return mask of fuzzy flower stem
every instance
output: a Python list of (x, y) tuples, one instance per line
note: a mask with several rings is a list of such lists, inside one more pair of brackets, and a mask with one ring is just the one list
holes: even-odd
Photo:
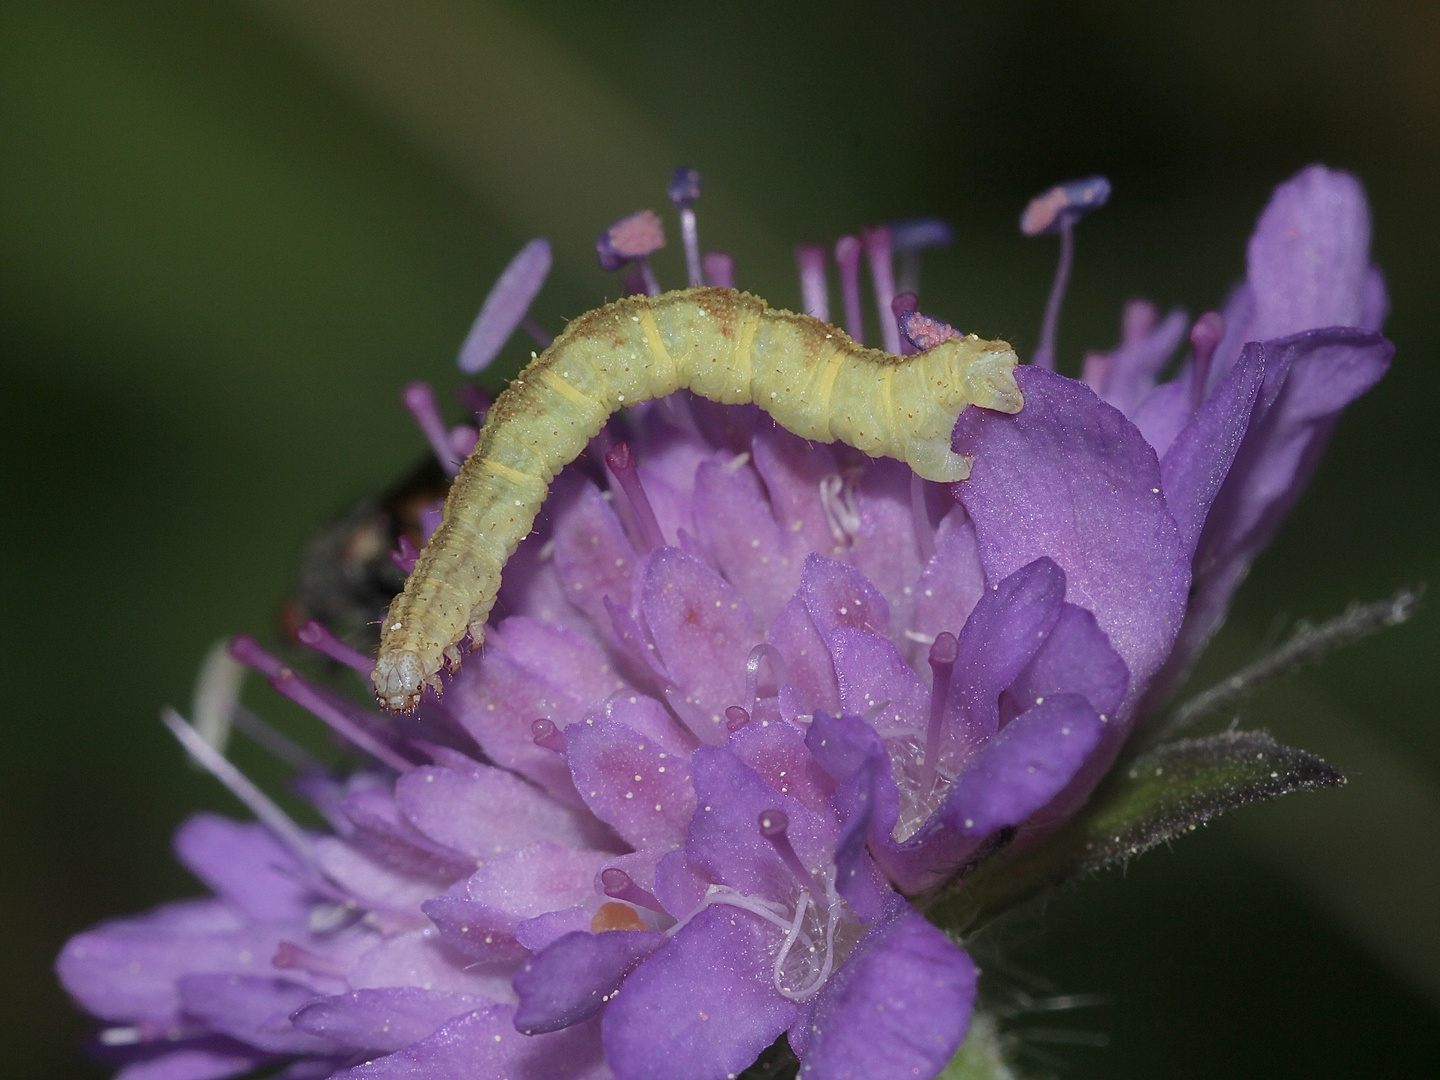
[(1361, 639), (1382, 629), (1402, 624), (1410, 619), (1417, 609), (1421, 594), (1419, 590), (1403, 589), (1388, 599), (1367, 604), (1353, 604), (1342, 614), (1316, 627), (1302, 623), (1285, 644), (1181, 705), (1169, 721), (1157, 730), (1150, 742), (1166, 741), (1209, 715), (1235, 705), (1264, 682), (1294, 670), (1336, 648)]

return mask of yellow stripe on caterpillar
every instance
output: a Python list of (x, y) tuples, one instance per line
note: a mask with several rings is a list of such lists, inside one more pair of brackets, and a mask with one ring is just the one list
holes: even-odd
[(950, 483), (968, 477), (970, 462), (950, 449), (950, 435), (960, 410), (970, 405), (1012, 414), (1024, 404), (1012, 373), (1017, 358), (1008, 344), (971, 336), (946, 341), (925, 352), (904, 358), (861, 346), (837, 328), (812, 317), (770, 308), (759, 297), (729, 289), (693, 288), (651, 297), (633, 295), (579, 317), (513, 381), (492, 406), (473, 452), (450, 489), (442, 519), (385, 620), (373, 681), (378, 701), (393, 712), (414, 709), (426, 685), (438, 686), (439, 671), (457, 655), (453, 647), (469, 629), (473, 645), (480, 645), (506, 562), (530, 530), (554, 475), (576, 458), (614, 410), (684, 389), (726, 405), (754, 402), (794, 434), (819, 441), (843, 441), (870, 455), (898, 458), (927, 480)]

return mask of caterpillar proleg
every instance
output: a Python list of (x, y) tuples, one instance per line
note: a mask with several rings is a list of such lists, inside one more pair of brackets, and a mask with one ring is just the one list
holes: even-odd
[(845, 442), (867, 454), (899, 458), (925, 479), (946, 483), (968, 477), (970, 461), (952, 451), (949, 440), (958, 414), (967, 404), (1014, 414), (1024, 402), (1012, 375), (1017, 358), (1008, 344), (967, 335), (906, 358), (861, 346), (837, 328), (815, 318), (770, 308), (759, 297), (726, 288), (690, 288), (652, 297), (630, 296), (581, 316), (521, 372), (490, 410), (473, 453), (450, 488), (442, 520), (386, 616), (373, 681), (378, 701), (392, 711), (414, 710), (426, 685), (437, 685), (441, 666), (459, 663), (458, 643), (468, 629), (477, 647), (497, 594), (504, 565), (530, 530), (554, 476), (578, 456), (615, 410), (685, 389), (722, 404), (756, 403), (784, 428), (808, 440)]

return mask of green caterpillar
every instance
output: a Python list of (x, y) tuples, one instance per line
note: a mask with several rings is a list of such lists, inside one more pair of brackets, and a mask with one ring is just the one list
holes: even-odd
[(950, 482), (967, 478), (971, 461), (951, 451), (950, 436), (958, 414), (967, 404), (1014, 414), (1024, 403), (1012, 373), (1017, 359), (1009, 344), (968, 337), (950, 339), (920, 354), (903, 357), (860, 346), (839, 329), (812, 317), (770, 308), (758, 297), (727, 288), (691, 288), (653, 297), (631, 296), (580, 316), (514, 380), (489, 412), (478, 443), (450, 490), (441, 523), (388, 612), (372, 680), (379, 703), (393, 712), (414, 710), (426, 685), (438, 686), (440, 668), (459, 664), (458, 643), (467, 630), (478, 647), (507, 561), (530, 530), (553, 477), (581, 452), (615, 410), (685, 388), (721, 404), (756, 403), (784, 428), (808, 440), (845, 442), (869, 455), (899, 458), (926, 480)]

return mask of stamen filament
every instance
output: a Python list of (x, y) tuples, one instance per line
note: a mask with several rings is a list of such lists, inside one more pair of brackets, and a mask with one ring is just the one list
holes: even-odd
[(631, 508), (640, 540), (646, 551), (665, 545), (665, 540), (638, 474), (629, 443), (621, 441), (614, 444), (604, 455), (606, 463), (622, 490)]
[(389, 556), (393, 564), (408, 576), (413, 571), (418, 560), (419, 550), (408, 536), (402, 535), (399, 539), (397, 549), (390, 552)]
[(1206, 399), (1213, 359), (1217, 348), (1225, 332), (1225, 321), (1223, 315), (1213, 310), (1202, 314), (1191, 328), (1190, 337), (1193, 353), (1191, 376), (1191, 410), (1198, 410)]
[(860, 262), (863, 245), (859, 238), (852, 235), (844, 235), (835, 244), (835, 258), (839, 268), (845, 316), (845, 328), (850, 337), (858, 343), (864, 343), (863, 322), (859, 277)]
[(339, 735), (383, 764), (402, 774), (413, 769), (415, 765), (397, 753), (359, 725), (315, 686), (289, 669), (284, 669), (269, 680), (277, 692), (309, 711)]
[(325, 626), (316, 620), (309, 620), (296, 631), (296, 638), (303, 644), (339, 663), (367, 676), (375, 666), (374, 660), (364, 655), (357, 650), (335, 637)]
[(459, 473), (460, 463), (452, 448), (449, 430), (439, 413), (432, 388), (426, 382), (414, 382), (407, 386), (402, 395), (402, 401), (424, 435), (442, 469), (451, 477)]
[(936, 782), (944, 717), (950, 681), (958, 654), (958, 639), (953, 633), (940, 632), (930, 648), (929, 659), (933, 677), (930, 714), (927, 732), (925, 754), (920, 780), (919, 791), (922, 798), (930, 793)]
[(928, 504), (928, 483), (917, 474), (912, 473), (910, 481), (910, 497), (913, 527), (915, 535), (918, 555), (922, 564), (927, 564), (935, 553), (934, 527), (931, 522)]
[(1055, 348), (1059, 317), (1070, 274), (1073, 257), (1073, 231), (1075, 219), (1072, 214), (1062, 212), (1058, 225), (1061, 247), (1059, 261), (1046, 306), (1041, 329), (1039, 342), (1032, 359), (1034, 366), (1053, 370), (1055, 366)]
[(172, 708), (167, 707), (160, 712), (162, 721), (195, 761), (219, 781), (238, 799), (288, 848), (307, 866), (314, 869), (310, 841), (303, 831), (282, 809), (211, 745)]
[(877, 306), (884, 350), (897, 355), (900, 351), (900, 338), (898, 325), (892, 307), (895, 290), (891, 235), (888, 225), (864, 229), (864, 239)]
[(598, 883), (602, 894), (664, 915), (669, 914), (654, 895), (640, 886), (624, 871), (615, 867), (609, 867), (600, 872)]
[(825, 322), (829, 321), (828, 285), (826, 279), (826, 265), (827, 251), (821, 244), (801, 243), (795, 247), (795, 257), (800, 276), (803, 312)]
[[(761, 813), (757, 819), (760, 832), (772, 846), (781, 860), (794, 876), (804, 890), (815, 890), (819, 882), (804, 865), (788, 837), (788, 815), (778, 809), (769, 809)], [(815, 901), (823, 908), (823, 887)]]
[(751, 704), (752, 709), (759, 700), (759, 668), (762, 659), (768, 660), (777, 695), (780, 689), (787, 681), (787, 669), (782, 655), (775, 646), (763, 643), (754, 647), (748, 655), (746, 667), (746, 698)]
[(701, 260), (706, 284), (716, 287), (735, 288), (734, 259), (729, 254), (722, 252), (706, 252)]
[(566, 748), (565, 739), (553, 721), (547, 718), (540, 718), (533, 721), (531, 725), (533, 742), (538, 746), (559, 753), (564, 753)]

